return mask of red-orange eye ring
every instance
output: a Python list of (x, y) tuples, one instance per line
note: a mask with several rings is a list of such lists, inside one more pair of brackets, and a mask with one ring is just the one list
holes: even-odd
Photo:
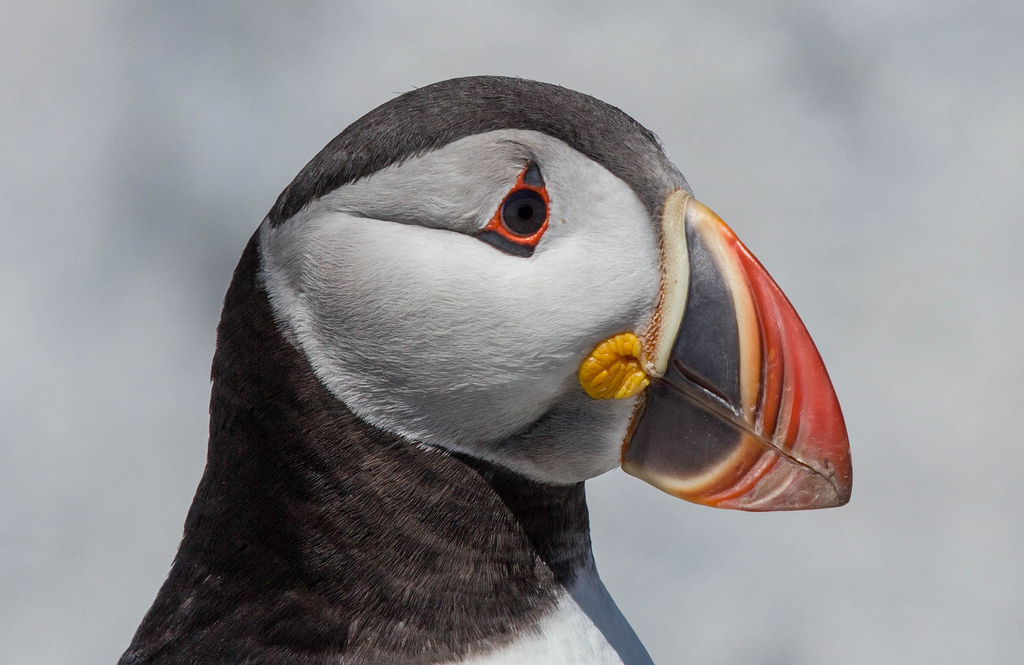
[(515, 184), (508, 193), (487, 225), (477, 236), (479, 238), (506, 252), (521, 256), (530, 256), (548, 227), (550, 206), (547, 191), (538, 167), (531, 162), (519, 175)]

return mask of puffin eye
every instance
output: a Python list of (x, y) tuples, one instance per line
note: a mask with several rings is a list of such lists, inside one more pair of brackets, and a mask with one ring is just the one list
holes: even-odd
[(519, 256), (530, 257), (548, 226), (549, 200), (543, 178), (537, 165), (530, 163), (520, 174), (515, 183), (486, 227), (476, 237), (507, 253)]
[(506, 229), (517, 236), (531, 236), (539, 230), (546, 220), (547, 216), (547, 206), (542, 196), (536, 191), (532, 189), (519, 189), (510, 193), (506, 198), (501, 209), (501, 220)]

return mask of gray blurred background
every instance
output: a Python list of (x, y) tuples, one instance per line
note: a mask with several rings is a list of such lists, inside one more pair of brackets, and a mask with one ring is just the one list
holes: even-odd
[(746, 3), (708, 2), (512, 4), (319, 4), (261, 7), (246, 3), (2, 3), (0, 12), (0, 663), (112, 664), (125, 647), (169, 568), (205, 457), (209, 368), (221, 298), (245, 242), (289, 180), (328, 140), (361, 114), (399, 93), (437, 80), (482, 72), (517, 75), (566, 85), (617, 105), (659, 134), (700, 198), (726, 220), (768, 268), (799, 310), (825, 358), (845, 412), (854, 452), (855, 491), (847, 508), (813, 513), (752, 515), (692, 507), (617, 471), (588, 483), (597, 560), (608, 587), (657, 662), (717, 664), (1024, 663), (1024, 447), (1022, 443), (1024, 279), (1024, 2), (953, 3), (918, 0)]

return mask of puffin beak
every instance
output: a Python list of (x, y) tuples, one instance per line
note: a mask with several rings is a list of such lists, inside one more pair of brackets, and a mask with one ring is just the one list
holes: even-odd
[(645, 352), (641, 359), (651, 384), (623, 450), (622, 469), (675, 496), (709, 506), (757, 511), (823, 508), (847, 504), (852, 488), (852, 468), (847, 434), (839, 403), (821, 358), (799, 316), (769, 274), (719, 217), (684, 191), (675, 192), (667, 198), (663, 215), (663, 286), (655, 322), (644, 341)]

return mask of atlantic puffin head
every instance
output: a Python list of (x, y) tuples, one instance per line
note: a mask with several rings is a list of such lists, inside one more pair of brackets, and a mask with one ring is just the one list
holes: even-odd
[(583, 481), (617, 466), (677, 496), (708, 505), (755, 510), (840, 506), (850, 498), (851, 470), (845, 426), (828, 376), (804, 326), (771, 278), (722, 221), (696, 199), (653, 135), (615, 107), (561, 87), (517, 79), (478, 76), (438, 83), (395, 98), (355, 122), (324, 148), (287, 187), (245, 248), (225, 298), (213, 364), (208, 457), (171, 571), (120, 663), (558, 663), (652, 663), (596, 574)]
[(819, 508), (847, 503), (852, 475), (845, 425), (822, 360), (797, 314), (762, 266), (719, 218), (696, 199), (654, 135), (617, 108), (566, 88), (519, 79), (476, 77), (443, 81), (394, 98), (355, 122), (324, 148), (285, 189), (257, 233), (260, 279), (279, 331), (304, 358), (328, 392), (366, 423), (413, 443), (489, 462), (541, 483), (576, 483), (618, 467), (682, 498), (712, 506), (757, 510)]

